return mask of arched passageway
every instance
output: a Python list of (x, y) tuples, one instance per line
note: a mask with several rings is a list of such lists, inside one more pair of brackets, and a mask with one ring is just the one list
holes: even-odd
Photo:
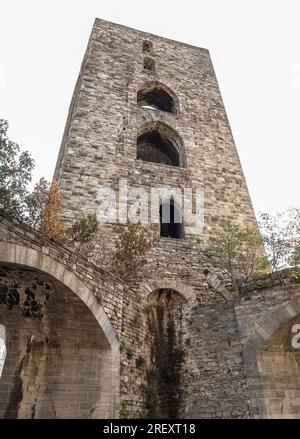
[(0, 283), (0, 322), (5, 326), (7, 355), (0, 383), (0, 418), (111, 418), (117, 416), (119, 396), (119, 343), (115, 333), (104, 311), (89, 288), (73, 273), (56, 261), (31, 249), (13, 244), (6, 244), (1, 248)]
[(297, 334), (296, 325), (300, 325), (300, 314), (285, 323), (262, 345), (257, 354), (258, 369), (260, 374), (261, 384), (261, 391), (258, 396), (259, 402), (259, 407), (262, 417), (267, 418), (283, 418), (300, 419), (300, 347), (293, 347), (293, 339), (296, 341)]

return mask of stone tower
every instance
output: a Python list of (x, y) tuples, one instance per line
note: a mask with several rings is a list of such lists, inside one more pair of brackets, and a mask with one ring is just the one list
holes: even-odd
[[(150, 189), (163, 186), (173, 188), (202, 188), (204, 192), (204, 205), (201, 213), (204, 217), (204, 234), (210, 233), (212, 218), (229, 215), (242, 224), (255, 225), (255, 219), (249, 195), (208, 50), (180, 43), (101, 20), (96, 18), (74, 93), (56, 168), (55, 175), (64, 194), (64, 219), (69, 219), (82, 212), (97, 210), (97, 190), (104, 185), (117, 190), (120, 179), (126, 179), (130, 187)], [(196, 232), (186, 224), (183, 216), (183, 230), (177, 233), (186, 243)]]
[[(254, 213), (209, 53), (206, 49), (199, 48), (96, 19), (75, 89), (56, 167), (55, 176), (63, 193), (63, 220), (70, 223), (73, 219), (84, 214), (97, 212), (99, 205), (98, 191), (104, 186), (113, 189), (118, 196), (120, 180), (125, 180), (129, 188), (142, 189), (150, 196), (152, 190), (163, 187), (182, 190), (186, 187), (192, 191), (192, 200), (200, 203), (192, 204), (189, 211), (202, 218), (196, 228), (186, 222), (188, 214), (175, 196), (170, 198), (171, 222), (167, 225), (163, 223), (163, 198), (155, 208), (159, 221), (150, 224), (161, 238), (146, 256), (147, 260), (127, 282), (130, 289), (136, 292), (136, 299), (145, 310), (150, 303), (156, 310), (150, 319), (142, 312), (139, 326), (144, 328), (145, 339), (141, 338), (142, 355), (163, 372), (169, 363), (173, 365), (172, 375), (174, 382), (168, 383), (161, 379), (159, 394), (164, 416), (197, 416), (223, 410), (242, 416), (250, 414), (244, 391), (244, 373), (241, 366), (234, 385), (218, 374), (231, 360), (234, 365), (240, 352), (235, 343), (228, 354), (225, 350), (216, 364), (212, 359), (215, 354), (216, 332), (212, 338), (212, 346), (200, 347), (199, 310), (193, 311), (197, 305), (209, 305), (222, 302), (222, 297), (216, 289), (210, 287), (206, 273), (213, 270), (209, 262), (201, 256), (195, 245), (195, 235), (205, 237), (210, 234), (213, 219), (229, 215), (242, 224), (256, 227)], [(202, 361), (203, 354), (208, 362), (209, 376), (202, 375), (205, 385), (222, 393), (228, 384), (229, 394), (235, 394), (226, 407), (215, 409), (217, 396), (208, 401), (200, 398), (195, 388), (199, 382), (198, 372), (191, 376), (181, 372)], [(220, 327), (220, 335), (237, 327), (232, 314)], [(176, 223), (174, 217), (183, 210), (182, 222)], [(183, 367), (178, 352), (183, 352), (187, 367)], [(129, 393), (138, 394), (133, 379)], [(218, 318), (225, 312), (221, 303)], [(212, 316), (208, 313), (204, 320), (209, 322)], [(113, 219), (105, 224), (111, 226)], [(131, 323), (139, 321), (136, 316)], [(190, 349), (183, 348), (187, 342)], [(122, 391), (129, 386), (125, 383)], [(197, 404), (193, 398), (196, 393)]]
[[(0, 400), (0, 418), (167, 418), (300, 418), (300, 351), (291, 345), (292, 328), (300, 322), (300, 288), (289, 281), (287, 272), (283, 284), (279, 286), (277, 273), (252, 280), (243, 294), (237, 295), (219, 279), (212, 262), (195, 242), (195, 236), (206, 237), (211, 233), (214, 218), (229, 215), (242, 224), (257, 225), (208, 51), (96, 19), (73, 97), (55, 173), (63, 193), (62, 219), (68, 223), (88, 212), (103, 213), (101, 194), (118, 196), (117, 216), (127, 214), (123, 184), (126, 179), (129, 213), (141, 211), (141, 220), (151, 217), (151, 226), (160, 238), (143, 259), (135, 271), (122, 278), (114, 275), (104, 264), (92, 263), (59, 241), (48, 239), (39, 232), (0, 212), (0, 329), (5, 330), (0, 357)], [(110, 208), (104, 227), (105, 232), (114, 231)], [(135, 204), (134, 192), (147, 202)], [(167, 198), (163, 189), (172, 189), (172, 194)], [(142, 210), (150, 203), (152, 212)], [(113, 240), (117, 235), (107, 233)]]

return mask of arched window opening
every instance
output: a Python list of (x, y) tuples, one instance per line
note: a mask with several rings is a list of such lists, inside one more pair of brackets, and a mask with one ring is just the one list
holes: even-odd
[(137, 138), (137, 159), (150, 162), (180, 167), (185, 167), (185, 158), (183, 141), (176, 131), (161, 122), (149, 122), (140, 131)]
[(170, 238), (179, 239), (183, 238), (183, 224), (181, 211), (175, 206), (174, 202), (171, 198), (170, 202), (166, 202), (160, 205), (160, 237), (166, 237)]
[(138, 139), (138, 153), (137, 158), (141, 160), (146, 161), (157, 163), (165, 164), (179, 167), (179, 157), (178, 152), (173, 146), (171, 142), (165, 137), (156, 131), (152, 131), (142, 134)]
[(137, 94), (137, 102), (139, 106), (171, 113), (178, 113), (178, 102), (176, 97), (174, 93), (170, 89), (163, 85), (157, 82), (150, 82), (141, 87)]

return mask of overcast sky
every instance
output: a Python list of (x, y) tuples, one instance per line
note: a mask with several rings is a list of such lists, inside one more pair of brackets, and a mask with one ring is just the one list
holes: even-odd
[(120, 0), (0, 0), (0, 118), (8, 119), (10, 124), (9, 136), (19, 143), (22, 149), (28, 149), (36, 162), (35, 179), (43, 175), (48, 179), (52, 178), (69, 106), (73, 90), (95, 17), (104, 19), (169, 38), (209, 49), (215, 69), (245, 174), (255, 210), (272, 212), (292, 206), (300, 206), (299, 192), (300, 140), (300, 0), (154, 0), (150, 1)]

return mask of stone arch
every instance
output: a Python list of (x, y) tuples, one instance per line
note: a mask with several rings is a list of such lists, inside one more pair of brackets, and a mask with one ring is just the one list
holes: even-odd
[(137, 104), (143, 107), (175, 114), (179, 114), (179, 103), (178, 99), (176, 95), (170, 88), (163, 84), (157, 81), (150, 81), (141, 85), (137, 93)]
[(73, 272), (68, 269), (61, 263), (44, 253), (41, 253), (33, 249), (15, 244), (9, 243), (0, 243), (0, 262), (5, 263), (11, 263), (31, 267), (46, 273), (52, 276), (57, 280), (63, 283), (81, 299), (92, 312), (106, 336), (108, 341), (112, 345), (118, 342), (117, 336), (105, 312), (102, 307), (97, 301), (95, 297), (91, 291)]
[(109, 418), (117, 416), (117, 409), (119, 402), (119, 397), (120, 375), (119, 371), (120, 363), (120, 357), (119, 342), (115, 331), (107, 315), (89, 287), (72, 271), (57, 260), (49, 256), (49, 250), (46, 246), (42, 248), (42, 252), (28, 247), (13, 243), (0, 242), (0, 262), (5, 266), (13, 266), (25, 269), (32, 269), (40, 273), (44, 273), (79, 298), (81, 303), (86, 306), (95, 319), (100, 328), (99, 337), (105, 337), (108, 348), (106, 355), (107, 359), (107, 369), (108, 373), (107, 378), (109, 382), (109, 389), (106, 389), (106, 393), (98, 404), (92, 415), (94, 417), (107, 417)]
[(178, 291), (177, 292), (184, 297), (185, 301), (191, 303), (196, 301), (196, 296), (194, 288), (176, 280), (168, 279), (151, 279), (141, 284), (140, 288), (143, 294), (148, 298), (153, 291), (157, 291), (162, 289)]
[(246, 341), (244, 349), (249, 349), (254, 348), (257, 350), (270, 338), (281, 325), (285, 323), (290, 319), (300, 313), (300, 296), (292, 299), (286, 304), (269, 313), (267, 318), (257, 324), (255, 329), (251, 336)]
[(149, 162), (164, 164), (184, 168), (186, 167), (186, 159), (184, 143), (180, 135), (175, 130), (165, 123), (158, 121), (151, 121), (143, 125), (140, 129), (137, 136), (137, 159)]
[(281, 328), (298, 315), (300, 316), (300, 296), (296, 296), (284, 305), (272, 311), (261, 321), (257, 323), (254, 331), (242, 345), (242, 351), (250, 395), (251, 402), (254, 418), (269, 418), (264, 402), (264, 395), (265, 389), (260, 369), (259, 360), (260, 352), (262, 348)]
[(180, 303), (181, 304), (185, 303), (186, 301), (185, 297), (180, 292), (176, 291), (178, 290), (161, 288), (162, 289), (155, 290), (150, 293), (148, 297), (148, 301), (157, 306), (160, 305), (164, 305), (169, 306), (170, 301), (171, 302), (175, 302), (176, 304)]

